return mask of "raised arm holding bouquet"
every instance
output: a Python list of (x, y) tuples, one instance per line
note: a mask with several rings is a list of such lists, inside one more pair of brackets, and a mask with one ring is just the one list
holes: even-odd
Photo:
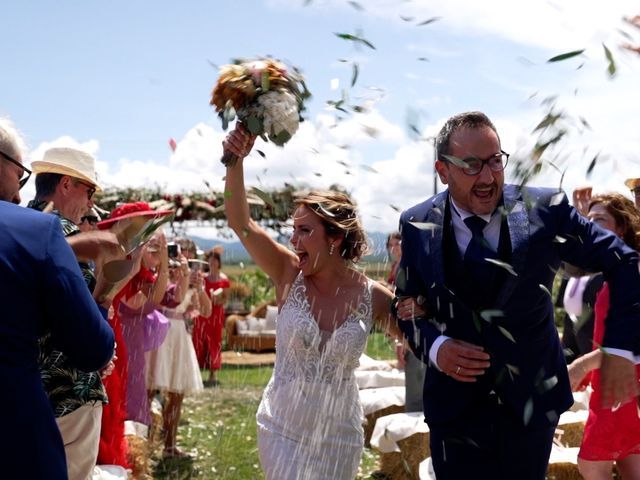
[[(270, 58), (245, 61), (237, 61), (233, 64), (221, 66), (220, 77), (213, 90), (210, 104), (214, 106), (220, 117), (225, 131), (230, 121), (237, 118), (252, 135), (262, 137), (265, 141), (269, 140), (279, 146), (283, 146), (297, 130), (302, 119), (300, 114), (304, 108), (304, 100), (311, 96), (302, 76), (296, 68), (287, 66), (283, 63)], [(238, 158), (231, 151), (226, 151), (220, 159), (225, 166), (233, 166)]]

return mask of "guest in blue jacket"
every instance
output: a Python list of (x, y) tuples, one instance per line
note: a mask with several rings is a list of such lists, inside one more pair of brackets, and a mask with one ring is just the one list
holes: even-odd
[(43, 389), (37, 364), (38, 337), (50, 332), (58, 349), (70, 357), (78, 368), (88, 371), (100, 370), (111, 360), (114, 350), (114, 335), (105, 318), (110, 300), (101, 294), (101, 306), (94, 300), (84, 282), (75, 256), (63, 235), (59, 220), (54, 216), (13, 205), (20, 202), (19, 190), (26, 182), (31, 172), (23, 164), (15, 133), (6, 121), (0, 123), (0, 302), (3, 307), (0, 323), (0, 383), (4, 392), (0, 396), (0, 421), (2, 428), (0, 439), (0, 462), (5, 478), (66, 480), (67, 471), (63, 446), (50, 403)]

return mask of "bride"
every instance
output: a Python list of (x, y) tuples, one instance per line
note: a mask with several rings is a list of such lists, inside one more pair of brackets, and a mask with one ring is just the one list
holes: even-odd
[(274, 282), (279, 311), (276, 329), (276, 360), (273, 374), (264, 392), (257, 414), (259, 456), (267, 480), (296, 479), (352, 479), (356, 476), (363, 448), (362, 412), (354, 372), (366, 344), (368, 335), (374, 323), (393, 337), (400, 338), (401, 334), (389, 313), (393, 297), (390, 291), (355, 269), (355, 264), (367, 250), (366, 237), (357, 215), (355, 206), (346, 194), (330, 191), (314, 191), (297, 200), (293, 220), (292, 251), (275, 241), (250, 217), (244, 184), (242, 160), (250, 151), (255, 138), (239, 125), (223, 142), (224, 149), (241, 158), (235, 165), (226, 169), (225, 205), (228, 222), (256, 263)]

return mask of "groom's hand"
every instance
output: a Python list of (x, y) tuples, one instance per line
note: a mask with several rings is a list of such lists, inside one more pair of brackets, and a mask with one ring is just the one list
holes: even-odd
[(483, 347), (460, 340), (452, 339), (448, 339), (440, 345), (437, 355), (437, 365), (442, 371), (456, 380), (469, 383), (475, 382), (477, 377), (483, 374), (490, 364), (489, 360), (490, 356), (483, 350)]

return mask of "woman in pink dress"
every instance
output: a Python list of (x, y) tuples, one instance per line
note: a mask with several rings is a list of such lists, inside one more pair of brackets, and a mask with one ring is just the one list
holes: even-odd
[[(609, 290), (606, 282), (598, 295), (595, 306), (594, 350), (569, 364), (569, 373), (572, 389), (578, 389), (587, 375), (591, 376), (590, 380), (593, 390), (589, 405), (589, 414), (578, 457), (579, 471), (586, 480), (611, 478), (613, 465), (615, 463), (623, 479), (640, 479), (640, 421), (637, 402), (633, 400), (614, 409), (605, 409), (601, 407), (600, 375), (599, 368), (603, 353), (599, 346), (603, 341), (609, 307)], [(601, 194), (593, 197), (589, 204), (588, 216), (593, 222), (614, 233), (636, 250), (640, 250), (640, 213), (631, 201), (619, 194)], [(636, 367), (639, 381), (640, 379), (640, 368)]]
[(209, 369), (210, 373), (209, 377), (205, 384), (215, 386), (219, 384), (215, 374), (221, 367), (221, 358), (222, 338), (225, 320), (224, 307), (227, 297), (227, 292), (230, 285), (229, 279), (221, 270), (221, 254), (214, 248), (207, 252), (205, 259), (209, 262), (210, 271), (208, 276), (204, 278), (205, 284), (205, 291), (211, 299), (212, 305), (212, 311), (209, 317), (200, 316), (194, 321), (193, 340), (200, 369)]

